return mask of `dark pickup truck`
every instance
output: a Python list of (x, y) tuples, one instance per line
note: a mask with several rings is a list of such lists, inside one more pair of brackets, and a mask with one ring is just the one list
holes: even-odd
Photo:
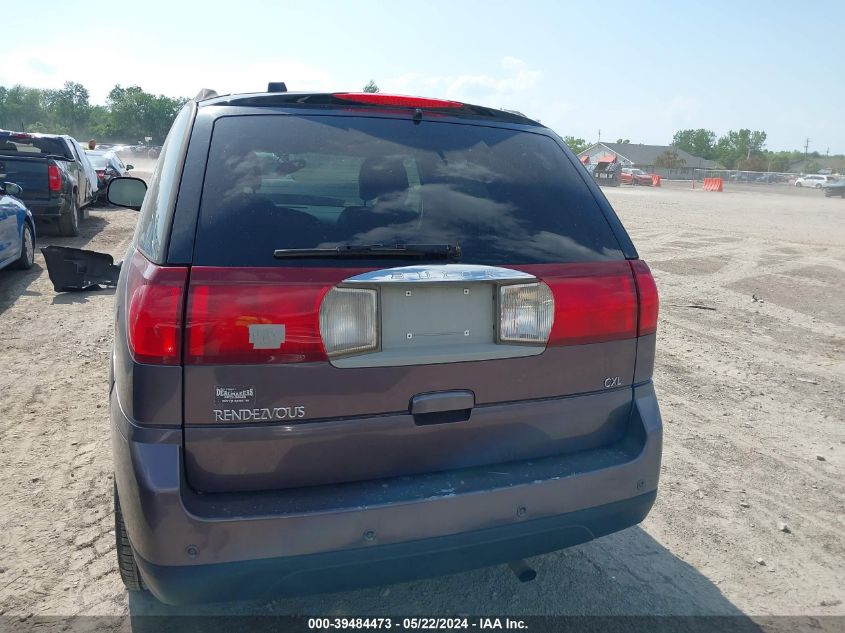
[(74, 236), (79, 234), (79, 223), (87, 214), (86, 208), (94, 199), (96, 191), (96, 177), (84, 152), (75, 140), (67, 136), (0, 131), (0, 181), (17, 183), (22, 189), (20, 198), (30, 210), (37, 221), (57, 223), (61, 235)]

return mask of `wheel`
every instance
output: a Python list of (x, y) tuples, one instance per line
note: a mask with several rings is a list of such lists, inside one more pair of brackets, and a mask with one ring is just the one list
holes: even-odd
[(819, 183), (815, 185), (816, 190), (817, 189), (821, 189), (822, 188), (822, 184)]
[(796, 182), (795, 185), (795, 186), (799, 188), (803, 186), (802, 185), (800, 182)]
[(71, 203), (71, 207), (70, 212), (60, 216), (58, 224), (60, 235), (65, 236), (79, 236), (79, 212), (78, 203), (74, 197)]
[(11, 266), (17, 269), (26, 270), (32, 267), (34, 263), (35, 247), (34, 231), (28, 222), (24, 222), (21, 240), (21, 253), (20, 258)]
[(138, 569), (130, 543), (121, 510), (117, 489), (115, 483), (113, 496), (114, 500), (115, 525), (116, 550), (120, 575), (123, 582), (128, 591), (145, 591), (146, 587)]

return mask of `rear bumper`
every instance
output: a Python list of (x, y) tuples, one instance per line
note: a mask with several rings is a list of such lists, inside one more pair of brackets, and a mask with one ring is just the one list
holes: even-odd
[(56, 219), (65, 213), (68, 207), (65, 197), (46, 203), (26, 203), (36, 220), (41, 219)]
[(493, 528), (395, 544), (318, 554), (206, 565), (184, 566), (160, 566), (138, 559), (139, 568), (154, 594), (172, 604), (187, 604), (213, 600), (223, 601), (309, 594), (396, 583), (418, 578), (439, 576), (520, 559), (570, 547), (631, 526), (643, 520), (654, 503), (656, 491), (625, 500), (561, 515)]
[(117, 484), (129, 535), (145, 580), (158, 599), (172, 603), (336, 590), (454, 572), (557, 550), (634, 525), (645, 517), (655, 498), (661, 460), (662, 424), (652, 384), (636, 386), (628, 427), (622, 440), (606, 447), (537, 460), (403, 478), (260, 493), (195, 494), (185, 482), (181, 429), (152, 429), (135, 426), (124, 416), (113, 390), (111, 404), (113, 445)]

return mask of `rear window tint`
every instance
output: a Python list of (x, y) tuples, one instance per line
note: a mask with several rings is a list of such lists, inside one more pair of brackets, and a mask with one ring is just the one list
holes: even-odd
[(463, 263), (497, 265), (623, 259), (620, 247), (594, 197), (571, 162), (554, 140), (542, 134), (470, 124), (341, 116), (260, 115), (224, 117), (215, 122), (205, 178), (194, 255), (194, 264), (241, 266), (332, 266), (345, 260), (276, 260), (272, 254), (278, 248), (331, 248), (339, 245), (460, 244)]
[(63, 139), (59, 138), (31, 137), (27, 138), (23, 137), (13, 137), (7, 134), (5, 135), (0, 135), (0, 154), (8, 155), (13, 154), (30, 155), (37, 155), (46, 154), (63, 157), (69, 160), (74, 160), (72, 153)]

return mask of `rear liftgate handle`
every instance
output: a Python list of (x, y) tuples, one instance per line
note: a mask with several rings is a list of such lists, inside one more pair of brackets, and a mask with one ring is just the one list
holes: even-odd
[(469, 420), (475, 401), (474, 392), (467, 390), (456, 390), (454, 391), (447, 391), (419, 394), (411, 398), (410, 405), (410, 412), (413, 416), (416, 425), (442, 424), (442, 423), (461, 422)]

